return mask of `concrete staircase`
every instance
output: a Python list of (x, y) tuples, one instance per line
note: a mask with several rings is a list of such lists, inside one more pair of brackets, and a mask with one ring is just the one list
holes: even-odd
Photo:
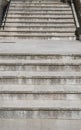
[[(4, 26), (5, 17), (0, 31), (0, 129), (3, 130), (37, 130), (55, 130), (71, 130), (81, 130), (81, 43), (75, 40), (76, 38), (75, 32), (76, 28), (73, 15), (72, 10), (69, 4), (62, 2), (62, 0), (11, 0), (9, 10), (7, 15), (6, 20), (5, 26)], [(3, 31), (3, 26), (5, 27)]]
[[(31, 0), (33, 1), (27, 0), (11, 0), (11, 1), (7, 16), (5, 16), (0, 33), (0, 39), (9, 39), (7, 38), (12, 39), (10, 38), (19, 39), (32, 39), (30, 38), (39, 39), (64, 39), (75, 40), (76, 38), (75, 31), (76, 29), (73, 15), (72, 10), (69, 4), (65, 3), (60, 0)], [(5, 26), (4, 24), (6, 18), (6, 21)], [(3, 31), (3, 26), (4, 26), (4, 30)]]
[(27, 40), (17, 44), (19, 43), (6, 43), (0, 44), (0, 118), (3, 119), (19, 119), (40, 118), (44, 118), (51, 119), (49, 118), (58, 119), (81, 119), (81, 52), (81, 43), (77, 42), (63, 42), (58, 43), (58, 41), (48, 41), (50, 40), (44, 41), (33, 41), (29, 40), (28, 42)]

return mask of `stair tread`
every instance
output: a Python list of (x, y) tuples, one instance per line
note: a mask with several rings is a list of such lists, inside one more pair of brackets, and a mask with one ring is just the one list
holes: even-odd
[(75, 79), (80, 78), (81, 78), (81, 72), (72, 72), (74, 71), (70, 72), (72, 71), (68, 72), (64, 71), (66, 72), (49, 72), (51, 71), (47, 72), (35, 72), (31, 71), (33, 72), (21, 71), (0, 71), (0, 78), (9, 78), (7, 77), (12, 78), (16, 78), (14, 77), (19, 78), (38, 78), (36, 79), (43, 78), (41, 79), (47, 78), (45, 79), (54, 78), (77, 78)]
[[(62, 12), (58, 11), (41, 11), (43, 10), (37, 11), (30, 11), (32, 10), (25, 12), (24, 10), (23, 12), (17, 11), (13, 12), (11, 11), (7, 14), (10, 15), (32, 15), (30, 14), (37, 15), (37, 14), (42, 15), (42, 14), (45, 15), (46, 14), (51, 15), (72, 15), (72, 12), (70, 11), (67, 12), (67, 11)], [(67, 13), (68, 13), (69, 14), (67, 14)]]
[(65, 84), (61, 85), (25, 85), (21, 84), (23, 85), (0, 85), (0, 94), (12, 94), (10, 93), (15, 94), (32, 94), (30, 93), (35, 94), (37, 93), (38, 94), (81, 94), (81, 85), (80, 84), (74, 85), (70, 84), (72, 85), (68, 84), (70, 85), (63, 85)]
[[(12, 23), (16, 23), (17, 21), (17, 19), (19, 23), (22, 22), (20, 23), (24, 22), (25, 23), (30, 22), (34, 23), (32, 22), (40, 23), (38, 22), (43, 23), (41, 22), (45, 23), (43, 22), (50, 24), (52, 23), (55, 24), (53, 23), (57, 24), (61, 22), (65, 23), (70, 24), (71, 23), (75, 25), (73, 21), (73, 18), (64, 18), (60, 19), (62, 18), (56, 18), (54, 19), (50, 18), (52, 19), (45, 17), (41, 17), (43, 18), (38, 17), (40, 18), (36, 17), (38, 18), (33, 17), (26, 19), (28, 18), (15, 18), (15, 19), (16, 21), (12, 22), (12, 21), (14, 18), (9, 18), (9, 16), (6, 20), (6, 24), (9, 19), (10, 22), (10, 19)], [(57, 21), (57, 22), (56, 23), (56, 21)], [(61, 23), (61, 24), (62, 24), (63, 23)]]
[[(48, 28), (63, 28), (64, 25), (64, 28), (68, 28), (71, 27), (72, 28), (76, 26), (73, 24), (65, 24), (67, 23), (63, 24), (65, 23), (58, 25), (60, 24), (53, 25), (55, 24), (50, 23), (52, 24), (48, 24), (48, 22), (45, 26), (45, 23), (40, 23), (42, 24), (38, 23), (40, 24), (36, 23), (29, 23), (31, 24), (23, 23), (13, 23), (9, 22), (11, 23), (6, 23), (5, 28), (5, 29), (8, 28), (14, 28), (12, 27), (17, 28), (33, 28), (31, 27), (36, 28), (36, 27), (41, 28), (41, 27)], [(10, 25), (13, 24), (12, 26)]]
[[(24, 126), (24, 130), (28, 130), (26, 129), (31, 130), (33, 130), (37, 128), (38, 130), (42, 130), (40, 129), (44, 130), (48, 128), (52, 130), (52, 129), (56, 128), (58, 130), (60, 127), (61, 129), (66, 128), (64, 129), (67, 130), (68, 127), (69, 129), (70, 130), (74, 130), (74, 128), (80, 130), (81, 130), (81, 119), (71, 120), (64, 119), (66, 120), (62, 119), (61, 120), (59, 119), (50, 119), (52, 118), (48, 119), (38, 119), (40, 118), (34, 119), (36, 118), (32, 119), (27, 119), (27, 118), (25, 119), (12, 119), (14, 120), (8, 119), (0, 119), (0, 126), (1, 130), (6, 130), (4, 129), (8, 130), (7, 129), (9, 130), (13, 129), (11, 130), (16, 130), (20, 129), (18, 130), (23, 130), (23, 126)], [(64, 126), (65, 123), (65, 127)]]
[[(53, 31), (59, 32), (63, 31), (64, 32), (73, 32), (77, 30), (74, 28), (67, 28), (67, 30), (62, 28), (34, 28), (36, 29), (32, 28), (16, 28), (18, 27), (15, 28), (5, 29), (5, 33), (6, 31), (11, 32), (24, 32), (22, 31), (26, 32), (25, 31), (38, 32), (55, 32)], [(60, 31), (60, 29), (61, 29), (61, 30)], [(0, 32), (1, 32), (1, 31), (0, 30)]]
[(4, 101), (0, 100), (0, 110), (58, 110), (56, 111), (61, 110), (68, 110), (73, 111), (77, 110), (75, 111), (80, 111), (81, 109), (81, 101), (73, 101), (67, 100), (69, 101), (61, 100), (15, 100), (15, 99), (11, 101), (10, 100), (6, 100), (6, 98)]
[(59, 42), (60, 41), (54, 40), (56, 41), (50, 40), (28, 40), (28, 39), (21, 41), (20, 40), (16, 41), (12, 39), (13, 40), (7, 41), (9, 40), (5, 41), (4, 39), (0, 41), (0, 54), (13, 55), (13, 54), (16, 55), (66, 55), (64, 56), (68, 55), (72, 55), (76, 56), (77, 55), (81, 55), (81, 42), (77, 41), (77, 40), (75, 41), (63, 40)]
[(43, 5), (42, 3), (40, 4), (29, 4), (25, 5), (27, 4), (22, 5), (16, 4), (13, 5), (13, 4), (10, 5), (10, 9), (11, 8), (15, 7), (14, 8), (18, 7), (16, 8), (23, 7), (21, 8), (26, 7), (31, 7), (29, 8), (34, 7), (41, 7), (39, 8), (44, 7), (64, 7), (62, 8), (66, 7), (64, 8), (70, 8), (68, 4), (53, 4), (55, 5), (48, 3), (50, 4)]
[(64, 60), (60, 59), (56, 60), (57, 59), (52, 60), (54, 59), (50, 60), (51, 59), (45, 60), (22, 60), (24, 59), (18, 60), (20, 59), (16, 60), (18, 59), (12, 60), (14, 59), (8, 60), (9, 59), (5, 60), (0, 60), (0, 65), (6, 65), (4, 64), (9, 65), (23, 65), (21, 66), (26, 65), (49, 65), (47, 66), (52, 65), (76, 65), (74, 66), (79, 65), (81, 65), (81, 59), (77, 60), (78, 59), (74, 60), (69, 60), (68, 62), (68, 59)]
[(69, 19), (71, 18), (72, 19), (73, 19), (73, 15), (52, 15), (54, 16), (49, 15), (45, 14), (47, 15), (43, 14), (45, 15), (41, 14), (43, 15), (35, 15), (31, 14), (33, 15), (7, 15), (7, 19), (10, 18), (17, 18), (18, 19), (23, 18), (27, 19), (25, 18), (36, 18), (40, 19), (45, 18), (52, 19), (59, 18), (63, 19), (61, 18), (67, 19), (65, 18)]
[(63, 32), (60, 34), (60, 32), (55, 32), (57, 33), (53, 32), (54, 33), (48, 32), (41, 32), (43, 33), (39, 32), (12, 32), (6, 31), (8, 32), (0, 32), (0, 37), (3, 36), (8, 36), (12, 37), (10, 36), (18, 37), (16, 36), (22, 37), (20, 36), (24, 37), (28, 37), (26, 36), (31, 37), (73, 37), (71, 36), (76, 37), (74, 33), (75, 32), (67, 32), (69, 33), (65, 32), (67, 33)]

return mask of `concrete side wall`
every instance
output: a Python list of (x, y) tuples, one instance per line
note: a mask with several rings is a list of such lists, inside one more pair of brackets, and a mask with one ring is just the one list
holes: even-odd
[(2, 0), (0, 0), (0, 23), (1, 25), (2, 13)]
[(9, 0), (0, 0), (0, 24), (1, 26), (2, 14), (3, 16), (3, 11), (7, 4), (8, 4)]

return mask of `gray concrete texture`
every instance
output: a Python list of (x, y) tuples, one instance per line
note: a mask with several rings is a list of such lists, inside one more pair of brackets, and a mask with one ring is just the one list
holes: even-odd
[(15, 130), (37, 130), (35, 129), (40, 130), (81, 130), (81, 120), (62, 120), (48, 119), (30, 119), (22, 120), (18, 120), (8, 119), (10, 120), (6, 119), (8, 120), (0, 120), (0, 129), (3, 130), (12, 130), (10, 129)]
[(81, 54), (81, 42), (77, 41), (72, 41), (64, 40), (66, 41), (62, 40), (63, 41), (56, 40), (58, 41), (54, 40), (17, 40), (17, 41), (13, 39), (9, 40), (6, 40), (4, 39), (0, 41), (0, 54), (24, 54), (24, 55), (27, 54), (25, 55), (30, 54), (34, 55), (37, 54), (43, 54), (47, 55), (54, 54), (52, 55), (56, 54), (63, 55), (61, 54), (66, 55), (76, 54)]

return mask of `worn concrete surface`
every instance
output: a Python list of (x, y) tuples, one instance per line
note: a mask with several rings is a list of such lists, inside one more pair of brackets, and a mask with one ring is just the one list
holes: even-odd
[(19, 54), (33, 54), (31, 53), (36, 54), (49, 54), (47, 55), (52, 54), (70, 54), (68, 55), (73, 54), (81, 54), (81, 42), (77, 41), (60, 41), (56, 40), (58, 41), (53, 40), (55, 41), (51, 40), (27, 40), (19, 41), (21, 40), (16, 41), (14, 40), (10, 41), (10, 44), (9, 42), (5, 42), (5, 40), (1, 41), (0, 42), (0, 51), (1, 55), (3, 52), (3, 54), (8, 53), (8, 54), (10, 53), (17, 54), (21, 53)]
[(8, 119), (2, 119), (4, 120), (0, 120), (0, 130), (37, 130), (35, 129), (40, 130), (81, 130), (81, 120), (62, 120), (48, 119), (30, 119), (22, 120), (18, 120), (14, 119), (16, 120)]

